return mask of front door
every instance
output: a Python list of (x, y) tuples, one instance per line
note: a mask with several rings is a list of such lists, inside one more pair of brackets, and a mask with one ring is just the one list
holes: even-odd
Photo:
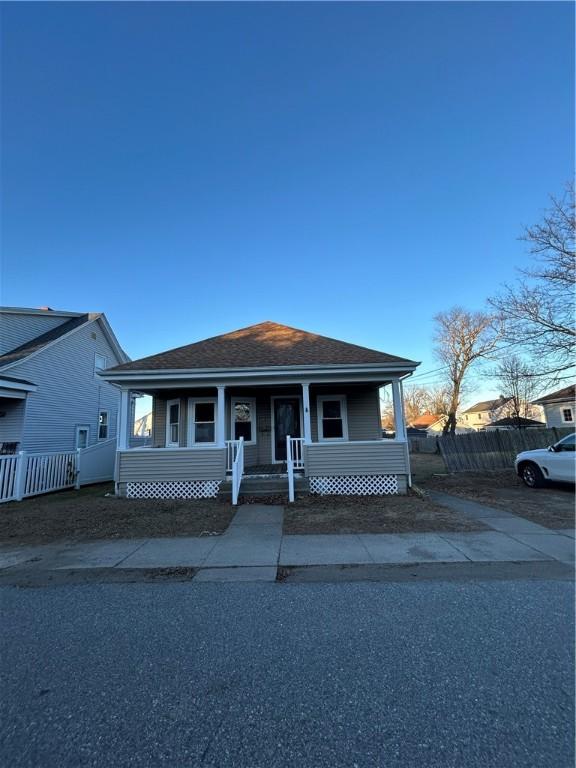
[(298, 398), (277, 398), (273, 400), (274, 418), (274, 454), (273, 459), (275, 462), (286, 461), (287, 455), (287, 451), (286, 440), (287, 436), (296, 437), (301, 437), (300, 424), (300, 402)]

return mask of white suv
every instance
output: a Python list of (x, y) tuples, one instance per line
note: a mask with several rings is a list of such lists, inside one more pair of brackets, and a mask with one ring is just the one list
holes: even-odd
[(541, 487), (548, 480), (574, 483), (576, 474), (576, 433), (573, 433), (547, 448), (525, 451), (517, 455), (515, 462), (515, 468), (517, 473), (528, 487), (533, 488)]

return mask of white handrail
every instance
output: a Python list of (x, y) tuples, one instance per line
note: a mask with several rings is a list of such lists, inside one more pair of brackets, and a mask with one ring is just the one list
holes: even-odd
[(238, 441), (232, 441), (238, 443), (234, 459), (232, 465), (232, 500), (233, 506), (237, 504), (241, 484), (244, 470), (244, 440), (242, 436)]
[(239, 440), (225, 440), (226, 450), (226, 472), (232, 472), (233, 464), (235, 460), (239, 446)]
[(304, 468), (304, 457), (303, 452), (304, 438), (293, 438), (287, 435), (287, 465), (289, 498), (289, 502), (293, 502), (295, 497), (294, 488), (294, 470)]

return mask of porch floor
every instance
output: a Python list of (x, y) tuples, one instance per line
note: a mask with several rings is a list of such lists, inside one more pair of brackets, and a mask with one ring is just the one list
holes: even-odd
[(263, 464), (259, 465), (245, 466), (244, 471), (244, 475), (277, 475), (286, 474), (287, 470), (287, 466), (285, 462), (274, 464)]

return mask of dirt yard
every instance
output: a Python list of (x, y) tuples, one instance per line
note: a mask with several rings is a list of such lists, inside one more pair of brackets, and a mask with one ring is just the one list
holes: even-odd
[[(573, 528), (575, 524), (575, 507), (574, 486), (556, 483), (540, 489), (528, 489), (512, 470), (498, 470), (478, 472), (463, 472), (447, 474), (440, 456), (416, 456), (419, 462), (413, 462), (413, 481), (423, 489), (434, 489), (469, 499), (511, 512), (548, 528)], [(426, 466), (428, 459), (434, 460)]]
[(72, 541), (123, 538), (145, 538), (196, 536), (224, 533), (236, 510), (229, 502), (214, 499), (198, 500), (128, 500), (105, 495), (114, 491), (111, 483), (83, 488), (79, 491), (67, 491), (35, 497), (19, 502), (6, 503), (0, 506), (0, 544), (40, 544), (66, 540)]
[(284, 516), (284, 534), (398, 533), (448, 531), (458, 532), (487, 530), (485, 526), (415, 495), (403, 496), (370, 497), (364, 496), (309, 496), (296, 499), (295, 503), (286, 506)]

